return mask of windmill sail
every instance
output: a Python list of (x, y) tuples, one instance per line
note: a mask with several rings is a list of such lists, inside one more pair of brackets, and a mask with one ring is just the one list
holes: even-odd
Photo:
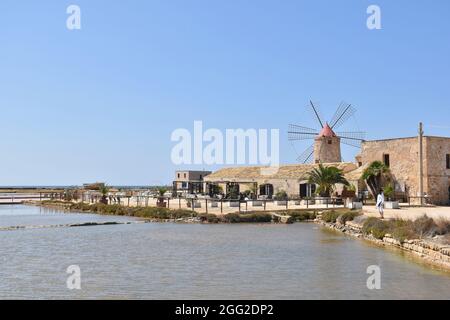
[(314, 150), (314, 145), (311, 145), (310, 147), (305, 150), (304, 151), (304, 152), (297, 157), (297, 161), (303, 164), (305, 164), (312, 163)]
[(331, 129), (336, 129), (342, 126), (351, 116), (355, 114), (356, 110), (352, 105), (344, 103), (341, 103), (334, 115), (330, 124)]
[(318, 133), (319, 132), (315, 129), (310, 128), (292, 124), (289, 124), (288, 138), (290, 141), (301, 140), (313, 139)]

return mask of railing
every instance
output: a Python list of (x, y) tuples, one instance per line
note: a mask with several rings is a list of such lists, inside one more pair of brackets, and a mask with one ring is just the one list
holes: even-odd
[[(341, 208), (345, 205), (341, 198), (322, 198), (320, 203), (316, 203), (316, 200), (312, 199), (293, 199), (285, 200), (263, 199), (244, 200), (234, 199), (193, 198), (179, 198), (159, 197), (159, 206), (174, 209), (189, 209), (193, 211), (205, 211), (206, 213), (213, 211), (223, 213), (226, 211), (250, 211), (259, 211), (278, 210), (301, 209), (307, 209), (311, 208), (316, 209), (322, 209)], [(136, 198), (135, 201), (136, 206), (149, 206), (149, 200), (143, 201)], [(228, 206), (230, 210), (226, 210)]]

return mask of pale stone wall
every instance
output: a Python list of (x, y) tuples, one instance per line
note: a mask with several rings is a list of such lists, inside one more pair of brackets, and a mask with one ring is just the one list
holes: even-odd
[[(413, 197), (419, 195), (419, 142), (418, 137), (371, 141), (363, 142), (360, 157), (363, 166), (377, 160), (382, 162), (384, 154), (389, 154), (390, 162), (390, 170), (395, 182), (397, 191), (407, 191), (408, 195)], [(424, 160), (423, 164), (424, 186), (424, 193), (432, 197), (432, 201), (437, 204), (448, 204), (449, 195), (448, 191), (450, 175), (450, 170), (446, 170), (446, 154), (450, 154), (450, 138), (424, 137), (423, 142), (423, 152)]]
[(342, 158), (341, 159), (340, 137), (316, 137), (314, 145), (314, 163), (332, 163), (341, 162)]
[(425, 137), (424, 164), (426, 175), (425, 174), (426, 180), (425, 184), (427, 187), (426, 192), (433, 197), (433, 201), (439, 204), (449, 204), (449, 198), (450, 174), (450, 169), (446, 169), (446, 155), (450, 153), (450, 138), (436, 137)]

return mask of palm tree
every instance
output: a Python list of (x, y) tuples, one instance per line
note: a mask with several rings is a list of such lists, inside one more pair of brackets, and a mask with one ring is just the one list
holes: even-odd
[(102, 195), (100, 202), (104, 204), (108, 204), (107, 196), (109, 192), (110, 189), (109, 188), (107, 185), (103, 185), (99, 187), (99, 191)]
[(159, 197), (164, 197), (165, 193), (169, 190), (167, 188), (163, 187), (158, 187), (158, 189), (157, 189)]
[(381, 188), (382, 184), (382, 179), (387, 176), (390, 171), (388, 166), (386, 166), (383, 162), (379, 161), (374, 161), (365, 169), (363, 173), (361, 178), (365, 181), (372, 195), (376, 199), (378, 193)]
[(319, 167), (308, 173), (308, 183), (318, 185), (316, 192), (322, 196), (329, 197), (334, 189), (336, 184), (342, 184), (349, 187), (349, 183), (343, 175), (343, 171), (335, 167), (331, 166), (327, 167), (319, 163)]
[(160, 207), (166, 207), (165, 198), (164, 199), (165, 194), (168, 190), (167, 188), (163, 187), (158, 187), (157, 190), (158, 194), (157, 201), (157, 206)]

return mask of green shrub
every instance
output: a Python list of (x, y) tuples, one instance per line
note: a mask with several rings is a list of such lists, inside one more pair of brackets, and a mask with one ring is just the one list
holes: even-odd
[(437, 225), (433, 219), (425, 215), (423, 215), (423, 216), (417, 219), (413, 222), (413, 227), (414, 231), (419, 237), (428, 236), (434, 236), (437, 232)]
[(223, 216), (223, 221), (229, 223), (263, 223), (270, 222), (272, 221), (272, 217), (270, 214), (266, 213), (258, 213), (246, 214), (230, 213), (228, 214)]
[(294, 218), (295, 221), (301, 221), (310, 220), (314, 220), (316, 217), (316, 213), (312, 211), (308, 211), (296, 210), (294, 211), (289, 211), (281, 213), (284, 215), (289, 215)]
[(383, 238), (387, 232), (388, 234), (389, 227), (386, 222), (374, 217), (369, 217), (371, 218), (366, 219), (363, 225), (363, 226), (362, 230), (363, 234), (367, 235), (372, 234), (375, 238), (379, 239), (383, 239)]
[(230, 213), (223, 216), (223, 220), (228, 223), (236, 223), (240, 222), (240, 214), (236, 213)]
[(322, 214), (322, 220), (329, 223), (335, 223), (340, 214), (340, 213), (333, 210), (329, 210), (331, 211), (326, 211), (323, 213)]
[(402, 243), (407, 239), (413, 239), (417, 238), (417, 236), (412, 229), (408, 226), (403, 226), (405, 227), (399, 227), (392, 229), (389, 230), (389, 232), (393, 238), (397, 240)]
[(349, 211), (342, 213), (337, 219), (341, 224), (345, 224), (348, 221), (353, 221), (355, 217), (360, 216), (361, 214), (360, 212), (354, 211)]
[(202, 222), (215, 223), (219, 223), (220, 221), (219, 217), (214, 214), (202, 214), (198, 216)]
[(281, 201), (283, 201), (288, 200), (288, 196), (286, 192), (287, 191), (281, 190), (277, 192), (274, 197), (274, 200)]
[(440, 218), (435, 221), (436, 225), (436, 234), (439, 235), (444, 235), (450, 233), (450, 221), (442, 218)]

